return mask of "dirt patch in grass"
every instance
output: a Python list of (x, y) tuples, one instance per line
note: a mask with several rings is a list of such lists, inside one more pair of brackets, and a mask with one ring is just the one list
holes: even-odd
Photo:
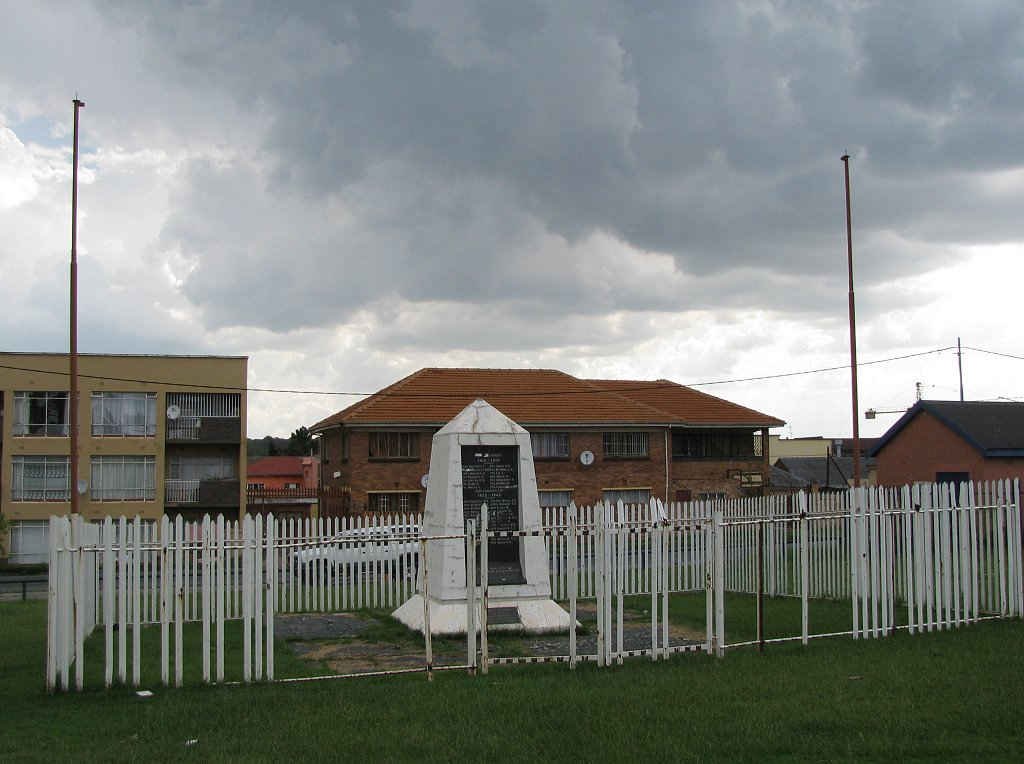
[[(347, 674), (423, 667), (425, 660), (425, 650), (422, 635), (407, 628), (385, 613), (364, 610), (357, 613), (319, 614), (279, 617), (286, 626), (276, 625), (278, 636), (285, 637), (292, 652), (302, 659), (321, 664), (333, 673)], [(490, 632), (489, 651), (492, 657), (560, 656), (569, 655), (569, 637), (567, 633), (537, 635)], [(627, 607), (623, 612), (622, 649), (629, 651), (651, 648), (651, 628), (649, 612)], [(596, 606), (592, 603), (581, 603), (576, 615), (581, 626), (577, 635), (577, 653), (582, 655), (597, 653)], [(435, 638), (432, 643), (435, 665), (460, 665), (466, 661), (464, 638)], [(676, 623), (669, 623), (669, 641), (672, 646), (702, 643), (705, 637), (703, 631)]]

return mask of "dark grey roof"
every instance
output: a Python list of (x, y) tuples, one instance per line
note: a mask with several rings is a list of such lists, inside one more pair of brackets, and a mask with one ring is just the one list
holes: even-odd
[(771, 465), (769, 472), (769, 485), (773, 488), (800, 490), (808, 487), (807, 481), (801, 479), (789, 472), (780, 468), (775, 465)]
[(1024, 403), (1010, 402), (972, 402), (923, 400), (918, 402), (888, 430), (871, 452), (871, 456), (877, 455), (919, 412), (926, 411), (987, 457), (1012, 456), (1024, 456)]
[[(808, 485), (817, 485), (822, 488), (843, 489), (848, 487), (848, 481), (853, 475), (853, 457), (820, 457), (783, 457), (776, 462), (776, 466), (794, 476)], [(866, 459), (862, 461), (862, 467), (865, 471), (869, 465)]]

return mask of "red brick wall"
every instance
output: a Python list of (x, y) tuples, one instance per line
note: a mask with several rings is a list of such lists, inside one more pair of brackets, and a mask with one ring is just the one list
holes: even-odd
[[(579, 505), (590, 505), (601, 499), (603, 490), (611, 488), (648, 488), (655, 497), (664, 498), (666, 485), (665, 430), (653, 429), (649, 431), (649, 459), (606, 459), (603, 454), (603, 430), (570, 430), (570, 459), (536, 459), (535, 466), (539, 490), (574, 490), (573, 497)], [(429, 471), (430, 447), (433, 430), (420, 433), (419, 458), (414, 461), (371, 461), (368, 456), (369, 432), (349, 431), (349, 459), (343, 461), (340, 430), (330, 430), (323, 435), (321, 447), (325, 461), (322, 466), (323, 485), (330, 487), (348, 486), (352, 492), (352, 511), (360, 511), (366, 507), (367, 491), (421, 491), (420, 507), (426, 495), (419, 480)], [(669, 460), (669, 499), (674, 501), (677, 490), (690, 490), (694, 499), (702, 492), (721, 492), (731, 496), (742, 496), (739, 479), (727, 473), (737, 471), (758, 472), (763, 469), (762, 458), (756, 457), (748, 460)], [(596, 461), (587, 468), (579, 462), (579, 455), (586, 450), (593, 452)]]
[(901, 485), (920, 481), (933, 482), (938, 472), (968, 472), (972, 481), (1012, 477), (1024, 477), (1024, 458), (1000, 458), (986, 459), (981, 453), (929, 413), (922, 410), (882, 449), (877, 458), (877, 482), (881, 485)]

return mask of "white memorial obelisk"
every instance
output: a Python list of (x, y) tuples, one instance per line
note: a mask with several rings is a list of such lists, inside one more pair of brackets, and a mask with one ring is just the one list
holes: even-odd
[[(433, 436), (429, 475), (422, 530), (423, 536), (451, 536), (463, 534), (466, 516), (478, 517), (481, 504), (487, 503), (490, 530), (541, 531), (542, 525), (530, 433), (483, 400), (475, 400)], [(489, 613), (501, 614), (491, 620), (491, 628), (536, 633), (569, 630), (570, 617), (552, 598), (543, 536), (493, 539), (489, 545)], [(428, 542), (428, 584), (431, 633), (436, 634), (466, 633), (466, 555), (464, 539), (455, 538)], [(423, 631), (424, 609), (422, 595), (418, 593), (401, 605), (392, 615), (410, 628)]]

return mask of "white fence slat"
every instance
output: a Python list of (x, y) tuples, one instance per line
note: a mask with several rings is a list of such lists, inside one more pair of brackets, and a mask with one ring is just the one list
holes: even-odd
[(160, 595), (161, 683), (167, 687), (170, 683), (170, 642), (169, 631), (172, 607), (171, 602), (171, 596), (172, 576), (170, 572), (171, 568), (171, 526), (169, 518), (165, 515), (161, 522), (159, 567)]
[(186, 573), (185, 566), (186, 561), (185, 548), (186, 543), (183, 523), (183, 519), (180, 515), (175, 518), (173, 537), (174, 544), (173, 553), (174, 589), (174, 683), (176, 687), (180, 687), (183, 679), (183, 639), (184, 605)]
[(224, 682), (224, 633), (226, 580), (225, 569), (225, 523), (223, 515), (218, 515), (216, 523), (216, 547), (215, 557), (217, 586), (215, 599), (216, 615), (215, 621), (216, 655), (216, 669), (215, 678), (217, 683)]
[(201, 638), (202, 660), (202, 674), (204, 683), (209, 683), (211, 679), (211, 586), (212, 569), (211, 522), (208, 514), (203, 517), (201, 528), (201, 553), (200, 557), (201, 573), (201, 615), (202, 623)]

